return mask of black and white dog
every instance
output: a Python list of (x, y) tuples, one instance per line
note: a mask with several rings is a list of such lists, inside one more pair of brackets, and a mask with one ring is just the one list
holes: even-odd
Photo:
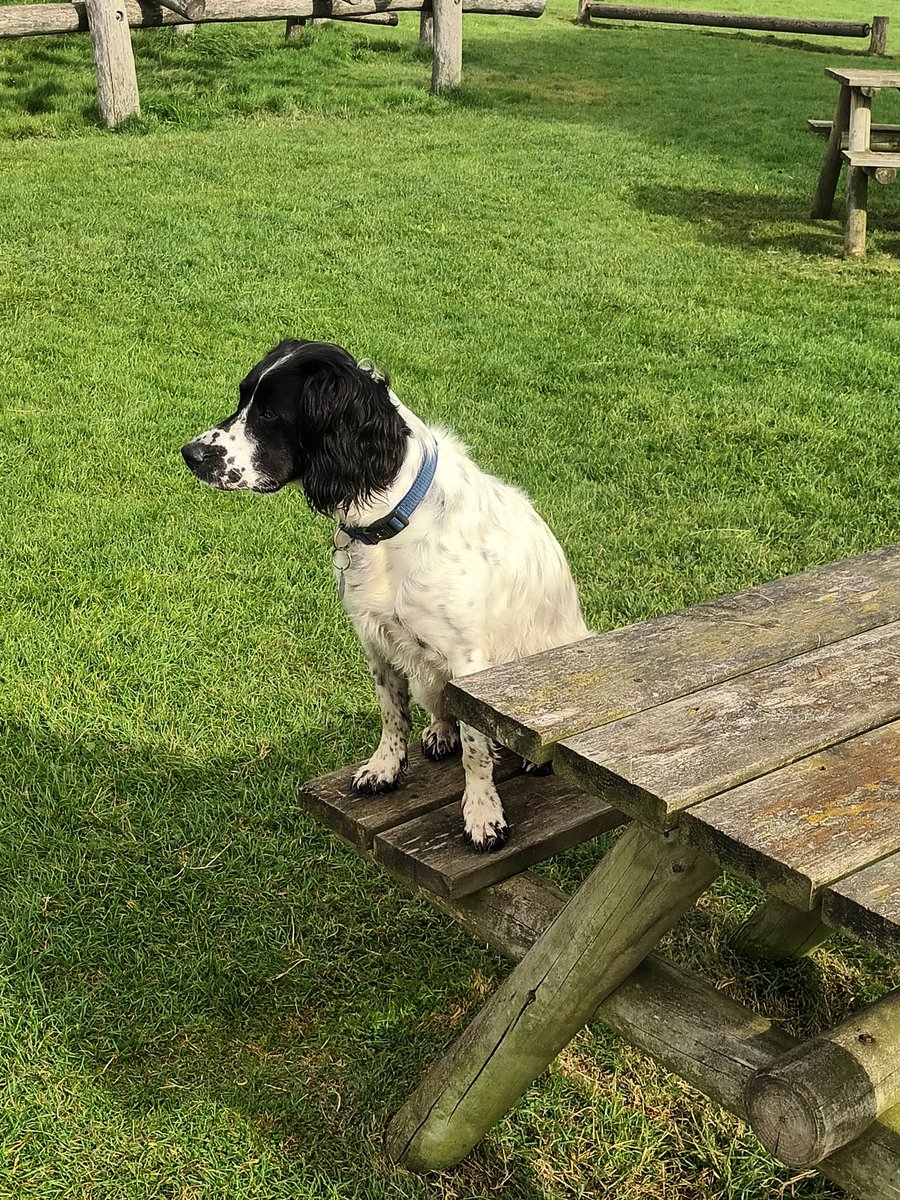
[(182, 447), (186, 464), (201, 481), (221, 489), (275, 492), (291, 482), (300, 484), (312, 509), (337, 521), (333, 558), (341, 598), (362, 643), (374, 682), (382, 720), (380, 745), (353, 779), (356, 791), (373, 794), (397, 787), (405, 767), (410, 729), (409, 692), (431, 717), (422, 739), (424, 753), (434, 761), (452, 755), (461, 743), (466, 786), (462, 804), (465, 837), (476, 850), (493, 851), (505, 845), (509, 830), (494, 783), (491, 745), (486, 736), (446, 718), (441, 697), (448, 680), (582, 638), (587, 634), (571, 573), (559, 544), (523, 493), (478, 469), (452, 433), (425, 425), (395, 397), (385, 376), (334, 344), (286, 339), (267, 354), (242, 381), (237, 412)]

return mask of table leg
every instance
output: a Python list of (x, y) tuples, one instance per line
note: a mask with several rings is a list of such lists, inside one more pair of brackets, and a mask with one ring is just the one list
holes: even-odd
[(834, 198), (842, 164), (842, 137), (849, 127), (850, 101), (850, 89), (842, 84), (840, 91), (836, 112), (827, 144), (811, 214), (812, 219), (828, 219), (832, 214)]
[(734, 942), (735, 950), (746, 957), (783, 961), (800, 959), (830, 936), (832, 931), (822, 922), (820, 907), (810, 912), (800, 910), (774, 897), (770, 897), (757, 908), (738, 930)]
[[(847, 196), (844, 231), (844, 247), (846, 255), (859, 256), (865, 254), (867, 215), (868, 175), (862, 167), (850, 166), (848, 170)], [(861, 89), (852, 89), (851, 93), (848, 144), (850, 150), (864, 151), (870, 149), (871, 127), (871, 95), (865, 95)]]
[(703, 855), (681, 843), (677, 831), (666, 835), (647, 829), (636, 822), (631, 825), (448, 1052), (427, 1074), (419, 1087), (390, 1124), (386, 1149), (395, 1161), (414, 1171), (441, 1170), (462, 1159), (506, 1112), (590, 1018), (601, 1001), (624, 981), (718, 874), (718, 867)]

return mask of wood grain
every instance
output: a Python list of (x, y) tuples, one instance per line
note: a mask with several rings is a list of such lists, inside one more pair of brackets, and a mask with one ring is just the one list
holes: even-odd
[[(419, 11), (431, 8), (430, 0), (291, 0), (207, 0), (204, 13), (197, 23), (292, 19), (350, 17), (390, 11)], [(84, 0), (72, 3), (51, 3), (0, 5), (0, 38), (45, 35), (88, 31), (88, 24)], [(121, 4), (131, 28), (147, 28), (182, 24), (187, 18), (150, 0), (122, 0)], [(463, 12), (532, 17), (539, 17), (544, 11), (547, 0), (460, 0)]]
[[(555, 768), (578, 787), (596, 792), (618, 809), (660, 829), (673, 827), (688, 807), (827, 747), (900, 717), (900, 621), (727, 682), (567, 740), (556, 749)], [(789, 809), (793, 800), (782, 790), (770, 810)], [(767, 786), (779, 787), (776, 777), (752, 794), (758, 798), (765, 795)]]
[[(720, 1105), (745, 1120), (744, 1090), (753, 1073), (770, 1065), (799, 1043), (791, 1035), (694, 975), (651, 953), (631, 975), (597, 1007), (593, 1017)], [(568, 898), (557, 887), (526, 873), (464, 898), (451, 901), (420, 890), (419, 894), (501, 954), (518, 961), (561, 911)], [(860, 1200), (898, 1200), (900, 1196), (900, 1106), (883, 1114), (860, 1138), (817, 1165), (820, 1172)]]
[(900, 849), (900, 723), (894, 723), (831, 747), (762, 778), (706, 801), (683, 815), (685, 837), (729, 868), (746, 875), (788, 904), (807, 910), (814, 907), (824, 887)]
[(627, 818), (596, 797), (580, 791), (553, 776), (518, 775), (498, 787), (511, 831), (510, 843), (494, 854), (477, 854), (463, 841), (459, 802), (453, 802), (406, 823), (383, 831), (374, 840), (374, 858), (393, 872), (439, 895), (451, 897), (463, 896), (513, 875), (562, 851), (622, 824)]
[(415, 1171), (441, 1170), (460, 1160), (505, 1113), (590, 1017), (601, 1000), (621, 984), (717, 874), (713, 863), (680, 844), (677, 835), (666, 837), (634, 824), (627, 829), (565, 908), (500, 987), (443, 1059), (435, 1065), (389, 1126), (386, 1143), (391, 1159)]
[(607, 633), (456, 680), (447, 687), (446, 698), (452, 710), (462, 719), (536, 762), (547, 761), (560, 740), (764, 666), (900, 619), (900, 546), (894, 545)]
[(591, 18), (685, 24), (721, 28), (750, 29), (824, 36), (855, 37), (862, 38), (870, 36), (872, 26), (868, 23), (837, 20), (800, 18), (779, 16), (761, 16), (713, 11), (671, 9), (610, 3), (605, 2), (588, 4)]
[[(408, 769), (399, 787), (393, 791), (377, 795), (359, 795), (351, 790), (351, 780), (362, 763), (357, 763), (303, 784), (298, 799), (301, 806), (354, 847), (365, 850), (370, 849), (377, 834), (395, 825), (402, 824), (453, 801), (459, 804), (465, 785), (464, 771), (459, 758), (434, 763), (425, 758), (418, 744), (410, 746)], [(494, 781), (502, 781), (522, 772), (521, 758), (503, 750), (494, 765)]]
[(824, 74), (852, 88), (860, 87), (875, 88), (900, 88), (900, 70), (857, 69), (851, 68), (826, 68)]
[(463, 8), (460, 0), (432, 0), (433, 24), (433, 48), (432, 93), (439, 94), (458, 86), (461, 80), (462, 60), (462, 18)]
[(744, 1102), (752, 1128), (768, 1151), (790, 1166), (811, 1166), (862, 1135), (879, 1114), (900, 1104), (900, 990), (895, 990), (827, 1031), (798, 1046), (755, 1074), (746, 1084)]
[(192, 22), (203, 16), (205, 9), (205, 0), (157, 0), (161, 7), (170, 9), (174, 12), (185, 17)]
[(783, 962), (802, 958), (830, 936), (832, 930), (822, 922), (820, 906), (805, 912), (770, 895), (740, 926), (731, 940), (732, 947), (743, 957)]
[(825, 891), (822, 903), (823, 916), (831, 925), (850, 933), (853, 937), (873, 945), (887, 955), (900, 959), (900, 854), (895, 854), (841, 881)]
[(140, 104), (131, 37), (124, 4), (117, 0), (86, 0), (85, 13), (90, 30), (93, 60), (96, 74), (98, 109), (101, 123), (108, 128), (116, 128), (128, 117), (140, 114)]

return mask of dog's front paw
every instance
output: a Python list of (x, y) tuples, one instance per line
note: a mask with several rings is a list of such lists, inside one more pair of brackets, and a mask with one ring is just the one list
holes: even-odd
[(458, 728), (454, 722), (440, 720), (436, 720), (423, 731), (421, 743), (423, 754), (430, 760), (436, 762), (447, 758), (457, 753), (460, 747), (460, 740)]
[(478, 853), (491, 853), (496, 852), (504, 848), (508, 842), (510, 833), (509, 825), (504, 821), (499, 825), (493, 825), (482, 830), (464, 830), (464, 841)]
[(507, 844), (510, 831), (498, 796), (493, 788), (481, 796), (470, 796), (468, 792), (464, 794), (462, 803), (464, 827), (464, 838), (467, 844), (480, 853), (492, 853), (500, 850)]
[(400, 785), (407, 766), (406, 758), (385, 763), (378, 763), (374, 757), (354, 774), (351, 784), (352, 791), (358, 794), (381, 794), (394, 790)]

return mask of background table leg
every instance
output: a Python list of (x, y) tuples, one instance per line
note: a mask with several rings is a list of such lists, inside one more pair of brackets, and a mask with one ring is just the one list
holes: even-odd
[[(868, 176), (863, 168), (851, 166), (848, 171), (847, 198), (844, 231), (844, 247), (846, 255), (857, 256), (865, 254), (866, 243)], [(857, 88), (851, 90), (848, 144), (850, 150), (864, 151), (870, 149), (871, 125), (871, 97)]]
[(832, 215), (834, 198), (842, 164), (842, 138), (849, 126), (850, 100), (850, 89), (842, 84), (836, 112), (827, 144), (811, 214), (813, 219), (827, 219)]
[(413, 1171), (439, 1170), (454, 1164), (469, 1152), (589, 1019), (602, 999), (625, 979), (717, 875), (718, 867), (703, 855), (681, 844), (677, 833), (663, 835), (633, 823), (440, 1062), (435, 1065), (389, 1126), (386, 1145), (392, 1158)]

